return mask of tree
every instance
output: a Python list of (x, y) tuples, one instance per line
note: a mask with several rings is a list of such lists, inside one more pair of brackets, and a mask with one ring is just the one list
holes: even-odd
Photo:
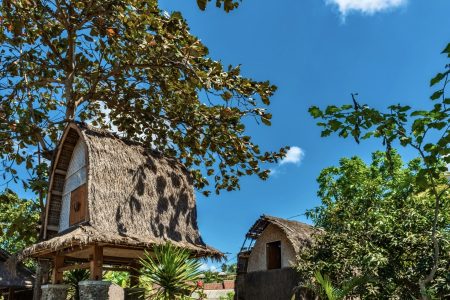
[(224, 263), (221, 266), (221, 271), (228, 274), (236, 274), (237, 268), (237, 263), (228, 264)]
[(197, 288), (196, 284), (200, 279), (200, 269), (201, 263), (196, 259), (191, 258), (191, 255), (188, 250), (181, 248), (177, 248), (169, 242), (165, 244), (154, 247), (154, 255), (147, 253), (140, 260), (141, 267), (140, 274), (144, 281), (150, 282), (153, 287), (159, 287), (154, 291), (150, 291), (152, 294), (150, 299), (174, 300), (177, 299), (188, 299)]
[[(103, 1), (31, 0), (2, 0), (0, 11), (0, 121), (0, 154), (5, 180), (23, 181), (27, 188), (34, 182), (45, 182), (48, 161), (37, 159), (38, 154), (50, 159), (64, 127), (71, 120), (88, 121), (98, 127), (114, 129), (127, 138), (182, 161), (191, 170), (195, 187), (207, 194), (209, 181), (213, 180), (215, 192), (238, 189), (240, 176), (255, 174), (265, 180), (270, 172), (262, 168), (261, 163), (274, 162), (285, 154), (285, 147), (276, 152), (262, 152), (247, 133), (244, 124), (245, 118), (253, 118), (259, 123), (270, 125), (271, 114), (265, 110), (276, 88), (268, 82), (257, 81), (240, 76), (240, 66), (225, 66), (209, 57), (207, 47), (189, 32), (189, 27), (179, 12), (168, 13), (159, 10), (157, 0), (107, 0)], [(227, 11), (238, 5), (236, 1), (218, 0), (217, 4), (222, 3)], [(18, 167), (27, 169), (32, 177), (25, 177), (26, 172), (18, 172)], [(204, 8), (207, 1), (198, 1), (199, 8)], [(46, 187), (39, 184), (40, 192)]]
[(38, 227), (38, 222), (40, 214), (40, 209), (38, 203), (28, 199), (22, 199), (16, 194), (10, 190), (6, 190), (0, 194), (0, 248), (1, 248), (11, 253), (14, 253), (36, 242), (37, 240), (39, 228)]
[[(49, 164), (64, 127), (72, 120), (86, 121), (104, 129), (113, 129), (126, 138), (181, 161), (191, 171), (194, 186), (206, 195), (211, 192), (208, 186), (212, 183), (214, 192), (239, 189), (240, 176), (255, 174), (265, 180), (270, 172), (261, 165), (276, 161), (286, 153), (285, 147), (275, 152), (262, 152), (249, 136), (244, 124), (247, 118), (254, 118), (258, 124), (270, 125), (271, 114), (266, 109), (276, 88), (267, 81), (257, 81), (240, 75), (240, 66), (225, 66), (219, 61), (210, 58), (207, 47), (189, 32), (189, 27), (179, 12), (168, 13), (159, 9), (158, 0), (0, 0), (0, 171), (6, 184), (11, 181), (22, 182), (25, 188), (30, 188), (39, 195), (39, 203), (43, 212)], [(240, 0), (216, 0), (227, 12), (236, 7)], [(203, 10), (209, 1), (197, 0), (198, 6)], [(36, 299), (41, 288), (36, 284)]]
[[(339, 167), (330, 167), (323, 170), (318, 178), (319, 188), (318, 195), (322, 201), (322, 205), (306, 213), (317, 225), (325, 230), (317, 238), (316, 246), (301, 255), (298, 268), (304, 279), (309, 279), (318, 270), (330, 275), (332, 281), (339, 284), (357, 275), (363, 275), (374, 279), (355, 291), (361, 297), (371, 299), (406, 299), (417, 298), (422, 295), (418, 281), (428, 274), (433, 265), (433, 246), (428, 239), (433, 226), (434, 206), (434, 198), (428, 189), (424, 189), (416, 183), (422, 171), (421, 159), (415, 159), (405, 166), (397, 153), (393, 150), (388, 157), (384, 152), (374, 152), (372, 162), (368, 165), (358, 157), (340, 159)], [(442, 257), (433, 282), (427, 289), (443, 299), (450, 294), (450, 287), (450, 202), (446, 201), (438, 220), (436, 228), (436, 237), (441, 247)], [(442, 196), (447, 200), (450, 194), (447, 190)], [(445, 183), (446, 179), (442, 176), (438, 180)], [(445, 186), (440, 186), (438, 191), (443, 191)]]
[[(323, 120), (317, 124), (323, 128), (321, 136), (328, 136), (333, 133), (337, 133), (341, 137), (345, 138), (351, 135), (358, 144), (361, 140), (372, 138), (381, 139), (386, 147), (388, 157), (390, 157), (393, 146), (399, 145), (410, 148), (416, 152), (421, 161), (421, 169), (418, 174), (416, 184), (424, 189), (428, 188), (435, 201), (433, 209), (433, 221), (428, 230), (433, 247), (433, 262), (428, 274), (419, 280), (423, 299), (429, 298), (426, 294), (427, 286), (432, 282), (441, 263), (440, 257), (442, 245), (437, 236), (439, 219), (442, 212), (442, 206), (450, 200), (443, 198), (449, 186), (448, 182), (441, 182), (442, 174), (448, 170), (444, 163), (450, 163), (450, 100), (445, 93), (449, 79), (450, 67), (448, 64), (446, 69), (431, 79), (430, 86), (441, 85), (430, 97), (433, 104), (432, 108), (427, 110), (414, 110), (409, 106), (397, 104), (389, 106), (386, 112), (381, 111), (359, 103), (356, 99), (356, 95), (352, 94), (353, 103), (340, 106), (329, 106), (323, 110), (315, 106), (311, 107), (309, 111), (314, 118)], [(450, 59), (450, 44), (442, 51)]]

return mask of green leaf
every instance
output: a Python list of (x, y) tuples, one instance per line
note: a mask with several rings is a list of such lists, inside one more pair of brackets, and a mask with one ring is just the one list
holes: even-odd
[(430, 80), (430, 86), (432, 86), (436, 84), (442, 80), (444, 77), (445, 79), (445, 74), (443, 73), (438, 73), (437, 75)]
[(443, 90), (441, 90), (434, 92), (430, 98), (431, 100), (435, 100), (439, 98), (443, 95)]
[(448, 54), (448, 57), (450, 57), (450, 44), (449, 42), (442, 52), (443, 54), (446, 53)]
[(313, 106), (309, 108), (309, 112), (313, 118), (318, 118), (322, 116), (323, 114), (321, 110), (316, 106)]

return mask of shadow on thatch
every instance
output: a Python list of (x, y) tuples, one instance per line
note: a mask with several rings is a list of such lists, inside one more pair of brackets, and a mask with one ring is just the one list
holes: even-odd
[[(62, 247), (66, 245), (90, 243), (94, 240), (118, 244), (129, 243), (148, 246), (172, 241), (176, 245), (190, 249), (207, 256), (223, 256), (220, 252), (204, 244), (198, 232), (196, 202), (190, 174), (182, 164), (174, 159), (165, 157), (153, 151), (146, 150), (143, 145), (122, 139), (111, 133), (82, 124), (72, 123), (66, 130), (66, 139), (62, 140), (58, 148), (62, 158), (71, 158), (71, 152), (80, 138), (86, 146), (87, 158), (87, 194), (89, 222), (68, 234), (59, 233), (56, 237), (28, 248), (24, 253), (31, 255), (48, 247)], [(53, 226), (57, 227), (61, 208), (57, 195), (53, 195), (49, 202), (50, 208), (48, 219), (53, 221)], [(70, 162), (65, 160), (52, 162), (53, 170), (57, 168), (61, 173)], [(54, 186), (49, 186), (50, 191), (59, 190)], [(66, 140), (71, 143), (66, 145)]]

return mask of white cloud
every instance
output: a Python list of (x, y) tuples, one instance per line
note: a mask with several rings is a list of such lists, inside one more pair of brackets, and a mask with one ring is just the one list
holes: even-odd
[(199, 269), (201, 271), (206, 271), (217, 272), (218, 269), (217, 268), (215, 265), (210, 265), (206, 263), (202, 263)]
[(287, 152), (286, 156), (280, 161), (280, 165), (291, 163), (294, 164), (300, 164), (300, 163), (304, 157), (304, 152), (301, 148), (296, 146), (292, 146)]
[(351, 12), (362, 12), (360, 13), (371, 15), (375, 13), (391, 9), (398, 8), (406, 4), (408, 0), (325, 0), (327, 4), (337, 5), (340, 13), (344, 16)]

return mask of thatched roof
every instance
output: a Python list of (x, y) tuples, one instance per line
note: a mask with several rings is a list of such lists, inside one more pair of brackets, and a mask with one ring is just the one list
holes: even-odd
[(314, 239), (314, 235), (321, 232), (321, 230), (317, 228), (307, 224), (293, 220), (289, 220), (267, 215), (262, 215), (254, 224), (250, 229), (246, 235), (246, 238), (253, 240), (255, 240), (259, 237), (269, 224), (276, 226), (282, 230), (286, 235), (293, 247), (295, 252), (298, 254), (303, 247), (309, 246), (313, 243)]
[(12, 256), (6, 251), (0, 248), (0, 288), (31, 288), (34, 280), (34, 276), (33, 272), (21, 264), (15, 265), (14, 272), (10, 272), (11, 268), (11, 261), (7, 260)]
[[(110, 132), (94, 128), (85, 124), (71, 123), (65, 131), (53, 161), (47, 204), (45, 229), (47, 237), (54, 237), (24, 250), (24, 255), (36, 256), (44, 252), (53, 251), (73, 245), (85, 245), (93, 243), (116, 245), (128, 245), (132, 247), (148, 247), (170, 241), (174, 244), (191, 250), (203, 256), (223, 256), (220, 252), (206, 245), (198, 232), (196, 204), (192, 181), (189, 173), (181, 163), (174, 159), (168, 158), (146, 149), (140, 144), (130, 142)], [(71, 227), (70, 232), (58, 232), (59, 220), (65, 175), (75, 146), (80, 138), (86, 144), (88, 220), (75, 229)]]

